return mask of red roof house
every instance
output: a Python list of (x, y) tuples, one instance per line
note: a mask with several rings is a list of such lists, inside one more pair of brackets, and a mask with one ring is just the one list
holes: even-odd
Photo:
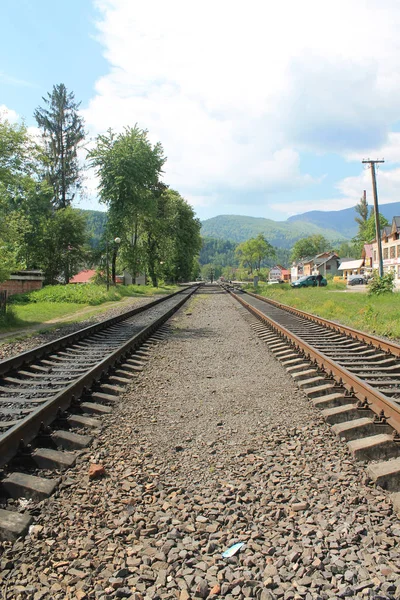
[(71, 284), (86, 284), (91, 282), (90, 280), (96, 275), (96, 271), (94, 270), (84, 270), (79, 273), (70, 279), (69, 282)]

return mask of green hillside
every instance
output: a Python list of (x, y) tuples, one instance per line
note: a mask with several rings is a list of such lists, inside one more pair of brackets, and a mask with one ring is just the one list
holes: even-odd
[(249, 217), (236, 215), (222, 215), (202, 221), (201, 236), (234, 241), (238, 243), (254, 237), (260, 233), (263, 233), (270, 243), (277, 248), (291, 248), (297, 240), (306, 237), (316, 234), (321, 234), (330, 241), (335, 242), (339, 242), (347, 239), (337, 231), (320, 227), (311, 223), (300, 222), (277, 222), (270, 219)]
[(105, 212), (91, 210), (75, 209), (86, 217), (87, 229), (89, 236), (89, 242), (90, 246), (94, 249), (98, 248), (107, 222), (107, 213)]

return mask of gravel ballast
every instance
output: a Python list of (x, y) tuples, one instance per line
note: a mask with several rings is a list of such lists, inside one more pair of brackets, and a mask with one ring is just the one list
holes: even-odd
[[(165, 598), (178, 599), (222, 597), (232, 599), (254, 598), (292, 600), (326, 598), (400, 598), (400, 523), (383, 491), (366, 485), (364, 468), (352, 460), (345, 444), (341, 443), (248, 325), (251, 318), (226, 294), (196, 295), (171, 321), (171, 334), (153, 350), (152, 358), (104, 422), (104, 427), (93, 446), (81, 453), (76, 466), (64, 475), (60, 488), (50, 499), (29, 506), (38, 519), (26, 538), (13, 544), (2, 542), (0, 586), (4, 599), (57, 599)], [(106, 475), (89, 481), (89, 465), (102, 464)], [(222, 552), (238, 541), (245, 544), (232, 558), (222, 558)]]

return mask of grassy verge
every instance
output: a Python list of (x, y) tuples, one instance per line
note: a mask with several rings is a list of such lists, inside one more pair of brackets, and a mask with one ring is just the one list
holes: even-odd
[(95, 306), (108, 302), (118, 301), (123, 297), (146, 296), (151, 296), (155, 294), (171, 293), (177, 289), (177, 286), (161, 286), (157, 288), (146, 286), (131, 285), (127, 286), (111, 286), (108, 291), (104, 285), (91, 285), (73, 285), (47, 286), (42, 289), (25, 294), (19, 294), (11, 297), (11, 301), (12, 305), (21, 305), (44, 302), (53, 303), (69, 303), (91, 305)]
[[(400, 294), (395, 293), (378, 296), (371, 296), (361, 293), (350, 293), (342, 294), (337, 291), (343, 288), (343, 284), (330, 284), (325, 288), (308, 288), (294, 289), (286, 285), (275, 286), (259, 285), (257, 293), (264, 296), (305, 311), (367, 332), (393, 339), (400, 339)], [(248, 291), (255, 291), (252, 285), (247, 287)]]
[(119, 286), (111, 288), (107, 293), (105, 286), (88, 285), (84, 286), (72, 285), (68, 286), (49, 286), (37, 291), (26, 294), (12, 296), (12, 302), (7, 308), (7, 314), (0, 317), (0, 333), (11, 333), (16, 330), (49, 323), (50, 321), (65, 320), (77, 322), (85, 319), (103, 310), (106, 303), (117, 302), (126, 297), (150, 297), (156, 294), (168, 294), (177, 290), (178, 286), (164, 286), (157, 288), (146, 286)]

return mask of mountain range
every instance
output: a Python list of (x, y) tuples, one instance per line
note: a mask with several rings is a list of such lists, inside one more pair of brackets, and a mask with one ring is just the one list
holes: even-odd
[[(202, 221), (201, 233), (203, 237), (210, 237), (229, 240), (239, 243), (257, 235), (262, 232), (270, 243), (277, 248), (291, 248), (297, 240), (306, 237), (316, 234), (321, 234), (331, 242), (338, 242), (349, 240), (355, 236), (358, 230), (358, 226), (355, 220), (357, 215), (355, 207), (334, 211), (311, 211), (289, 217), (286, 221), (276, 221), (269, 219), (235, 215), (221, 215)], [(400, 215), (400, 202), (379, 205), (380, 213), (384, 215), (390, 224), (393, 217)]]
[[(312, 211), (289, 217), (286, 222), (291, 223), (310, 223), (324, 228), (329, 223), (329, 228), (334, 230), (348, 238), (352, 238), (357, 234), (358, 226), (355, 220), (358, 215), (354, 207), (345, 209), (337, 211)], [(400, 216), (400, 201), (393, 203), (379, 205), (379, 212), (391, 223), (393, 216)]]
[[(271, 244), (277, 248), (291, 249), (297, 240), (315, 234), (321, 234), (333, 243), (349, 240), (356, 235), (358, 228), (355, 219), (357, 215), (355, 207), (334, 211), (311, 211), (289, 217), (286, 221), (275, 221), (271, 219), (234, 215), (221, 215), (202, 221), (201, 236), (231, 241), (239, 243), (257, 235), (262, 232)], [(95, 248), (99, 245), (107, 219), (107, 213), (98, 211), (86, 210), (79, 210), (85, 215), (87, 219), (91, 245)], [(393, 216), (400, 216), (400, 202), (380, 205), (379, 210), (391, 224)]]

